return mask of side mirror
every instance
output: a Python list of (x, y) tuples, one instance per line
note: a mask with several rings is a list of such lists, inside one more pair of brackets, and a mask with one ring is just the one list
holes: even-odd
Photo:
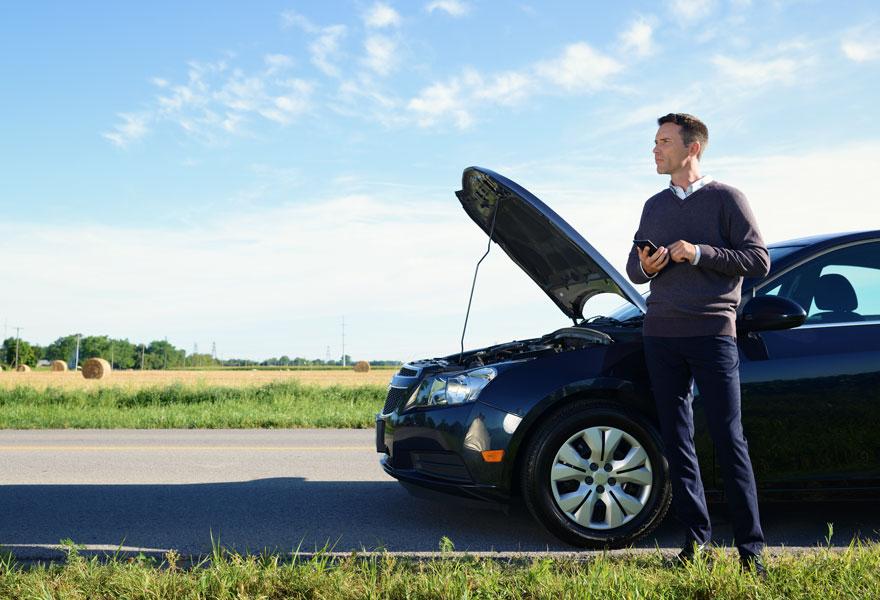
[(737, 328), (744, 332), (777, 330), (794, 328), (804, 323), (806, 319), (806, 313), (800, 305), (788, 298), (768, 295), (753, 298), (746, 303), (737, 322)]

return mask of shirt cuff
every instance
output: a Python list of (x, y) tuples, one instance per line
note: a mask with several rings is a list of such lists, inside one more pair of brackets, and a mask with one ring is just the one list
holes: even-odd
[(642, 262), (639, 262), (639, 266), (644, 276), (649, 279), (654, 279), (652, 278), (656, 277), (657, 273), (655, 273), (652, 275), (648, 275), (645, 271), (641, 263)]
[(693, 265), (697, 265), (701, 257), (701, 253), (699, 245), (695, 245), (695, 256), (692, 262), (690, 263)]

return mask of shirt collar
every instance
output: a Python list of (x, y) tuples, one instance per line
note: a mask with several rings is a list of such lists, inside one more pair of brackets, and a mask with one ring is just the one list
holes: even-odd
[(706, 175), (690, 184), (686, 190), (670, 182), (669, 188), (675, 195), (681, 199), (688, 198), (687, 197), (713, 181), (713, 179), (710, 175)]

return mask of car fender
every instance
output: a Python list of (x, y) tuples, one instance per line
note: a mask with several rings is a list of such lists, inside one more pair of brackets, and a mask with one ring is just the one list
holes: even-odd
[(635, 408), (638, 412), (646, 416), (652, 423), (656, 423), (656, 411), (652, 398), (631, 381), (624, 379), (604, 376), (584, 379), (569, 382), (559, 387), (534, 404), (512, 434), (507, 449), (507, 456), (502, 480), (508, 484), (511, 491), (516, 490), (515, 481), (519, 468), (520, 451), (545, 417), (571, 402), (581, 401), (590, 402), (612, 402)]

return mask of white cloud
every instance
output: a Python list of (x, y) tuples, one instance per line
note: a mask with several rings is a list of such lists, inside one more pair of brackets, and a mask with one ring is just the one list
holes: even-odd
[(533, 95), (556, 88), (568, 93), (592, 92), (603, 88), (612, 75), (622, 70), (623, 66), (613, 59), (594, 50), (584, 42), (567, 46), (559, 57), (530, 65), (520, 70), (512, 70), (484, 76), (473, 68), (466, 68), (461, 76), (454, 77), (442, 82), (436, 82), (423, 90), (407, 104), (407, 109), (414, 114), (418, 125), (425, 127), (433, 126), (446, 119), (451, 120), (458, 129), (466, 129), (475, 122), (474, 112), (484, 106), (492, 104), (511, 106), (521, 104)]
[(841, 48), (848, 59), (858, 62), (866, 62), (880, 58), (880, 42), (867, 42), (845, 41), (841, 43)]
[(397, 61), (397, 46), (394, 40), (386, 36), (378, 35), (370, 35), (365, 42), (365, 47), (366, 55), (363, 62), (372, 70), (381, 75), (387, 75), (395, 69)]
[(718, 70), (718, 74), (726, 81), (748, 87), (752, 89), (774, 83), (790, 84), (794, 82), (800, 69), (807, 65), (804, 61), (788, 58), (780, 58), (769, 60), (738, 60), (727, 56), (717, 55), (712, 58), (712, 62)]
[(168, 86), (168, 81), (162, 78), (161, 78), (156, 77), (151, 79), (151, 81), (154, 85), (158, 87), (163, 88)]
[(380, 2), (376, 2), (364, 16), (364, 21), (367, 27), (380, 28), (395, 26), (399, 26), (401, 21), (400, 14), (393, 8), (387, 4)]
[(460, 0), (436, 0), (426, 5), (425, 8), (428, 12), (441, 11), (445, 12), (454, 17), (461, 17), (469, 13), (470, 7)]
[(282, 24), (283, 28), (295, 27), (315, 37), (309, 45), (309, 51), (312, 63), (322, 72), (326, 75), (333, 77), (339, 76), (340, 71), (336, 63), (340, 57), (340, 42), (347, 32), (346, 26), (340, 24), (323, 27), (316, 24), (306, 17), (292, 10), (288, 10), (281, 13)]
[(602, 88), (609, 77), (621, 71), (624, 67), (612, 58), (597, 51), (584, 42), (568, 45), (559, 58), (539, 63), (537, 67), (537, 73), (553, 84), (562, 88), (567, 91), (590, 91)]
[(327, 104), (330, 109), (341, 115), (354, 118), (366, 118), (387, 127), (405, 126), (412, 123), (402, 108), (403, 101), (381, 87), (366, 71), (353, 78), (344, 80), (340, 83), (336, 98)]
[(147, 124), (175, 123), (188, 135), (207, 143), (216, 143), (230, 134), (248, 134), (245, 125), (262, 119), (287, 126), (310, 109), (315, 85), (304, 79), (281, 76), (283, 71), (290, 69), (294, 62), (291, 57), (280, 54), (264, 55), (265, 69), (249, 73), (239, 68), (230, 68), (226, 61), (212, 63), (190, 62), (186, 83), (176, 84), (166, 81), (151, 107), (137, 114), (120, 114), (121, 122), (103, 136), (117, 146), (124, 147), (145, 135), (148, 131)]
[(150, 119), (149, 115), (143, 114), (121, 113), (117, 115), (123, 121), (114, 126), (112, 131), (103, 133), (102, 136), (118, 147), (124, 148), (145, 136), (149, 131), (147, 124)]
[(308, 33), (314, 34), (320, 32), (320, 27), (319, 27), (306, 17), (292, 10), (286, 10), (281, 13), (282, 27), (286, 28), (293, 27), (297, 27)]
[(632, 53), (641, 58), (649, 56), (655, 52), (653, 37), (654, 28), (652, 22), (643, 17), (639, 17), (630, 24), (629, 28), (620, 34), (620, 38), (624, 53)]
[(326, 75), (335, 77), (341, 73), (335, 62), (339, 57), (340, 53), (340, 41), (345, 35), (348, 29), (343, 25), (335, 25), (323, 28), (317, 38), (309, 46), (313, 64), (319, 68)]
[(294, 59), (290, 56), (282, 54), (268, 54), (264, 56), (264, 61), (267, 66), (267, 74), (273, 74), (277, 72), (291, 68), (295, 63)]
[(688, 23), (697, 21), (706, 17), (711, 13), (714, 4), (713, 0), (672, 0), (670, 5), (674, 16)]
[(846, 57), (855, 62), (867, 62), (880, 59), (880, 32), (875, 29), (866, 27), (861, 27), (856, 29), (848, 31), (841, 41), (841, 50)]
[(481, 80), (475, 88), (474, 96), (479, 99), (485, 100), (504, 105), (514, 105), (524, 100), (532, 92), (533, 80), (529, 75), (514, 71), (495, 74), (487, 83)]
[(409, 101), (407, 108), (415, 114), (419, 125), (424, 127), (433, 125), (445, 117), (450, 117), (459, 129), (466, 129), (472, 125), (473, 119), (468, 109), (468, 104), (463, 97), (463, 86), (460, 80), (456, 78), (446, 83), (436, 83), (423, 90), (418, 96)]
[(259, 109), (259, 114), (268, 119), (284, 125), (289, 124), (302, 114), (309, 110), (311, 96), (314, 88), (311, 83), (300, 79), (291, 79), (281, 83), (282, 88), (286, 88), (283, 93), (269, 98), (268, 104)]

